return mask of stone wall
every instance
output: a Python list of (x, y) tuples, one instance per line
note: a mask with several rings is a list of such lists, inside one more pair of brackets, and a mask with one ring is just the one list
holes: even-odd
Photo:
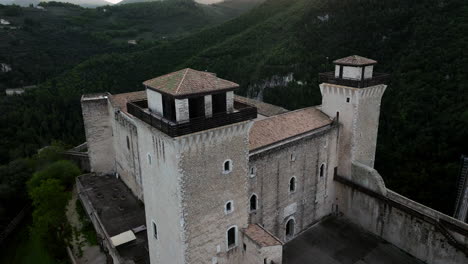
[(135, 123), (127, 115), (119, 111), (113, 111), (111, 119), (112, 119), (114, 143), (115, 155), (115, 170), (122, 179), (123, 181), (140, 200), (143, 200), (142, 180), (141, 176), (140, 159), (138, 139), (138, 133)]
[[(249, 166), (254, 167), (255, 175), (249, 178), (249, 199), (252, 194), (256, 194), (258, 198), (257, 210), (250, 213), (250, 223), (259, 223), (267, 230), (283, 241), (287, 240), (285, 233), (287, 220), (295, 219), (295, 234), (299, 233), (324, 216), (331, 214), (334, 194), (333, 183), (333, 168), (337, 165), (336, 154), (336, 127), (325, 131), (305, 137), (276, 148), (251, 156)], [(290, 181), (293, 176), (295, 180), (295, 191), (290, 192)], [(319, 176), (321, 164), (324, 164), (324, 177)]]
[(337, 177), (337, 197), (339, 204), (339, 211), (352, 222), (377, 235), (415, 257), (427, 263), (433, 264), (454, 263), (468, 263), (468, 225), (450, 217), (410, 200), (387, 189), (385, 196), (344, 178)]
[(97, 94), (95, 95), (87, 95), (82, 97), (81, 101), (83, 118), (86, 137), (87, 141), (88, 151), (90, 161), (91, 171), (95, 172), (99, 174), (110, 173), (114, 171), (114, 158), (115, 154), (113, 146), (112, 124), (110, 118), (110, 107), (108, 103), (108, 98), (109, 94)]
[[(252, 121), (247, 121), (232, 125), (226, 126), (184, 136), (176, 139), (179, 145), (180, 152), (181, 186), (182, 201), (184, 208), (184, 227), (186, 246), (186, 263), (212, 263), (214, 258), (218, 263), (238, 263), (242, 249), (240, 229), (247, 227), (248, 213), (247, 183), (248, 173), (248, 136)], [(227, 240), (227, 230), (232, 227), (237, 227), (237, 242), (235, 247), (228, 249)], [(225, 212), (225, 204), (229, 201), (233, 201), (233, 210), (230, 214)], [(226, 171), (223, 164), (227, 161), (231, 163), (230, 169)]]

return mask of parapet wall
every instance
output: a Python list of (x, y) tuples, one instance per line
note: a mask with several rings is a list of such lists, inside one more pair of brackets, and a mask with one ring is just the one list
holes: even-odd
[[(335, 175), (336, 187), (339, 211), (352, 222), (377, 235), (415, 257), (427, 263), (433, 264), (458, 263), (468, 263), (468, 225), (441, 213), (419, 204), (388, 189), (383, 192), (364, 186), (356, 181)], [(369, 172), (367, 181), (375, 181), (373, 174)], [(360, 175), (361, 180), (367, 176)]]

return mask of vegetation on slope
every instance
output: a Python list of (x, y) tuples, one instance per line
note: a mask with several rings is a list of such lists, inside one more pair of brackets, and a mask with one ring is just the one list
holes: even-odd
[(292, 109), (320, 103), (317, 73), (332, 70), (332, 59), (356, 54), (376, 59), (380, 62), (376, 70), (392, 73), (391, 82), (383, 100), (376, 167), (384, 177), (389, 187), (418, 201), (448, 213), (452, 210), (458, 157), (467, 150), (468, 122), (468, 91), (464, 88), (468, 83), (466, 47), (468, 40), (464, 32), (468, 32), (468, 2), (461, 0), (421, 0), (409, 1), (387, 0), (335, 0), (331, 1), (319, 0), (269, 0), (247, 14), (218, 26), (181, 39), (162, 43), (146, 50), (123, 54), (109, 54), (90, 59), (58, 78), (49, 81), (34, 93), (0, 104), (9, 114), (0, 121), (12, 123), (11, 127), (0, 132), (13, 138), (15, 143), (0, 142), (0, 157), (4, 161), (30, 154), (32, 150), (56, 138), (77, 143), (84, 139), (78, 98), (83, 93), (108, 91), (114, 93), (141, 89), (141, 81), (187, 66), (216, 73), (220, 76), (241, 83), (243, 94), (259, 92), (253, 88), (275, 75), (294, 73), (295, 80), (286, 87), (267, 88), (264, 92), (264, 100)]
[[(208, 26), (218, 24), (239, 15), (242, 11), (230, 9), (222, 6), (209, 6), (198, 4), (190, 0), (167, 0), (167, 1), (131, 4), (123, 6), (109, 6), (93, 9), (87, 9), (72, 4), (55, 2), (41, 3), (45, 10), (34, 8), (22, 8), (18, 6), (0, 6), (0, 17), (4, 18), (11, 22), (11, 26), (0, 27), (0, 34), (5, 37), (0, 38), (0, 63), (8, 63), (14, 70), (6, 74), (0, 74), (0, 91), (6, 88), (40, 83), (64, 71), (94, 55), (115, 52), (123, 53), (144, 49), (162, 42), (166, 42)], [(137, 45), (128, 44), (128, 40), (135, 40)]]

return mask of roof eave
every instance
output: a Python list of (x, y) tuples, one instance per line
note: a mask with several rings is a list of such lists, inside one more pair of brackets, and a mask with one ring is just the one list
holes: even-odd
[(169, 93), (163, 90), (149, 86), (144, 84), (146, 88), (157, 92), (171, 97), (177, 99), (181, 99), (197, 97), (224, 92), (232, 91), (240, 87), (239, 86), (239, 85), (222, 89), (214, 90), (210, 91), (193, 93), (185, 94), (179, 94), (175, 95), (171, 93)]

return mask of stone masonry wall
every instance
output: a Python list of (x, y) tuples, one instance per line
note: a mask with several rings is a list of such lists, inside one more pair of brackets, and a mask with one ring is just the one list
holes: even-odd
[[(250, 214), (249, 222), (261, 224), (267, 230), (283, 241), (287, 240), (285, 233), (286, 222), (290, 219), (295, 219), (295, 235), (305, 229), (318, 220), (332, 212), (334, 192), (332, 184), (333, 176), (333, 168), (337, 165), (336, 154), (336, 128), (318, 134), (310, 136), (265, 152), (251, 156), (249, 164), (254, 167), (255, 177), (249, 177), (249, 199), (254, 192), (258, 198), (258, 209)], [(295, 192), (290, 192), (289, 187), (291, 177), (296, 178), (296, 188)], [(319, 173), (321, 164), (324, 164), (324, 176), (320, 178)]]
[(108, 101), (108, 94), (99, 94), (93, 95), (83, 96), (81, 100), (83, 119), (86, 137), (91, 168), (91, 171), (101, 174), (114, 172), (114, 154), (112, 128), (109, 111), (110, 111)]
[[(250, 121), (205, 131), (178, 138), (177, 141), (181, 144), (180, 165), (182, 177), (181, 188), (184, 210), (184, 223), (186, 238), (186, 251), (187, 263), (191, 264), (204, 263), (239, 263), (239, 258), (242, 253), (242, 239), (240, 229), (247, 227), (248, 211), (247, 207), (248, 149), (248, 136), (251, 125)], [(237, 227), (237, 246), (231, 249), (227, 249), (227, 230), (233, 226)], [(225, 214), (225, 204), (229, 201), (233, 202), (233, 212)], [(229, 173), (224, 172), (224, 162), (229, 160), (232, 164), (232, 169)]]

